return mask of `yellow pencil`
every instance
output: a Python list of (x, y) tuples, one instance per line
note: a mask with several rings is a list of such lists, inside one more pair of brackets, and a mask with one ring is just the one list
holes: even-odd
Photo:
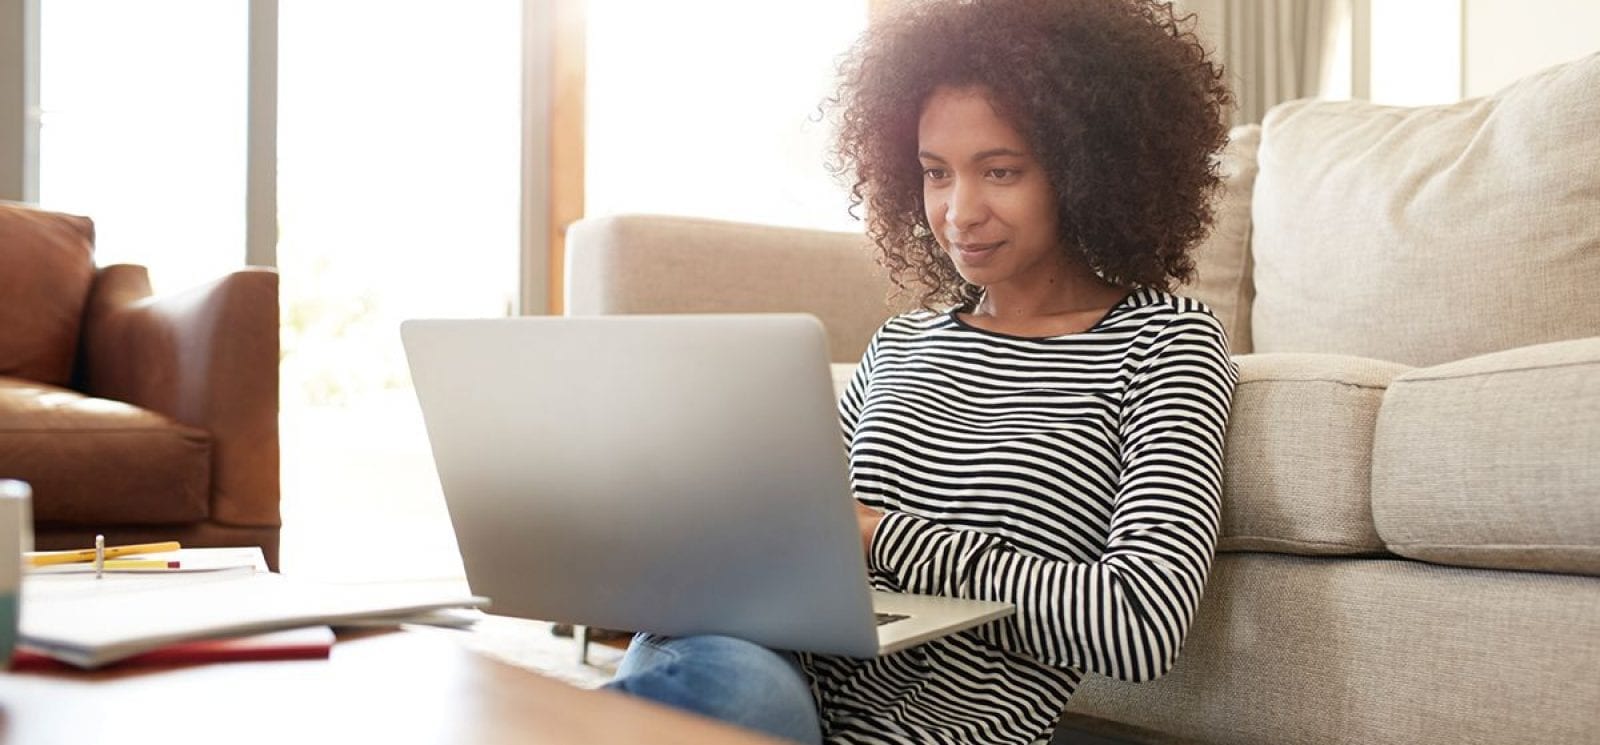
[[(80, 550), (30, 553), (26, 556), (29, 566), (42, 566), (93, 561), (95, 557), (95, 549), (84, 549)], [(165, 542), (108, 547), (104, 549), (104, 557), (108, 559), (129, 555), (175, 551), (182, 547), (178, 541)]]
[[(132, 570), (174, 570), (180, 568), (181, 562), (174, 560), (135, 559), (117, 559), (103, 561), (103, 571)], [(58, 567), (64, 567), (69, 565), (63, 564), (47, 565), (47, 566)], [(59, 571), (54, 568), (46, 571)], [(86, 572), (91, 567), (85, 567)]]
[(103, 563), (104, 570), (136, 570), (159, 569), (175, 569), (180, 568), (180, 562), (175, 560), (133, 559), (118, 559), (116, 560), (108, 560)]

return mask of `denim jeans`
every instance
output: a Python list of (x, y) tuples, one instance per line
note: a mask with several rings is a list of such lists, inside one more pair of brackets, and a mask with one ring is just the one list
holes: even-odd
[(710, 635), (674, 638), (638, 633), (630, 645), (615, 676), (605, 687), (796, 742), (821, 745), (820, 723), (808, 682), (795, 656), (732, 637)]

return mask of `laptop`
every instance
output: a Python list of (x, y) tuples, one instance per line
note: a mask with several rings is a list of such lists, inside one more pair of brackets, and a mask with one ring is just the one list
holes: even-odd
[(492, 598), (494, 612), (541, 620), (673, 635), (718, 634), (738, 637), (773, 648), (860, 657), (886, 654), (1014, 613), (1012, 604), (871, 592), (850, 490), (823, 326), (809, 314), (557, 317), (405, 321), (400, 331), (471, 592)]

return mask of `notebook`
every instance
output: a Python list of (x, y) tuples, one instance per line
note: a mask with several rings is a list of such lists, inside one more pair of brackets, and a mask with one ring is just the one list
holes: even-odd
[[(330, 653), (336, 637), (329, 626), (309, 626), (272, 632), (219, 639), (208, 639), (174, 643), (124, 658), (112, 663), (118, 667), (169, 666), (234, 661), (250, 661), (304, 659), (326, 659)], [(10, 671), (29, 671), (63, 669), (71, 667), (47, 652), (24, 644), (18, 647), (12, 655)]]
[(398, 624), (445, 609), (480, 607), (487, 600), (431, 584), (340, 584), (307, 581), (249, 569), (226, 569), (210, 572), (155, 574), (52, 574), (24, 577), (19, 639), (24, 646), (77, 667), (95, 668), (182, 642), (233, 637), (301, 627), (381, 623)]

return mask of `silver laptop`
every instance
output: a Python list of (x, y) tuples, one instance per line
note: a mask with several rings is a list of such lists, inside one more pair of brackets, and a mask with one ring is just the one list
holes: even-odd
[(1012, 614), (1010, 604), (871, 592), (849, 486), (822, 325), (808, 314), (407, 320), (400, 330), (471, 591), (492, 598), (494, 612), (535, 619), (674, 635), (725, 634), (776, 648), (863, 657), (884, 654)]

